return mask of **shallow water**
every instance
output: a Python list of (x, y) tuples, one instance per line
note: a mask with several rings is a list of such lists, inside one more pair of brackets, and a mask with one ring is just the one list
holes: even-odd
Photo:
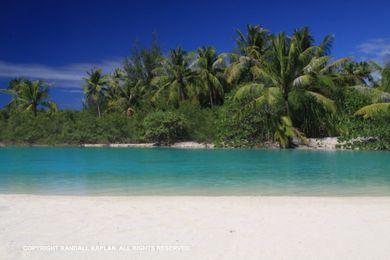
[(234, 149), (192, 150), (161, 148), (144, 149), (127, 148), (0, 148), (0, 193), (54, 194), (77, 195), (281, 195), (320, 196), (377, 196), (390, 195), (390, 152), (316, 151), (288, 150), (256, 150)]

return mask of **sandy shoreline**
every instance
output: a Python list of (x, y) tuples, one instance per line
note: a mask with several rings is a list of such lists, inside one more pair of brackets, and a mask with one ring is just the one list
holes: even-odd
[[(177, 142), (170, 145), (159, 145), (156, 143), (87, 143), (76, 145), (63, 144), (61, 145), (43, 145), (31, 144), (22, 145), (20, 146), (35, 147), (72, 147), (95, 148), (152, 148), (163, 147), (167, 148), (190, 149), (212, 149), (216, 148), (216, 145), (212, 143), (201, 143), (193, 141), (187, 141), (183, 142)], [(298, 149), (315, 150), (334, 150), (341, 149), (336, 146), (340, 144), (338, 141), (337, 137), (328, 137), (324, 138), (307, 138), (307, 144), (298, 144)], [(258, 147), (256, 146), (252, 148), (258, 148), (279, 149), (279, 145), (274, 142), (266, 142), (261, 146)], [(10, 146), (0, 143), (0, 147), (5, 147)], [(235, 148), (233, 147), (224, 147), (227, 148)]]
[[(196, 259), (390, 259), (390, 197), (186, 197), (84, 197), (62, 196), (0, 195), (0, 259), (82, 259), (105, 259), (109, 258), (126, 259)], [(30, 246), (52, 246), (39, 250)]]

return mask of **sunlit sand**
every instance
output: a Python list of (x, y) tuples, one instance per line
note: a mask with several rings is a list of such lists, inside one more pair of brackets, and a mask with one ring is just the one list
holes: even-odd
[(106, 259), (114, 257), (124, 259), (213, 259), (390, 259), (390, 197), (197, 197), (89, 197), (14, 195), (0, 195), (0, 259), (87, 259)]

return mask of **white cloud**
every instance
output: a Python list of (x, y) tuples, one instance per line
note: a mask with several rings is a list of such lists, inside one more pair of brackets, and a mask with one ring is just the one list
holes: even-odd
[(12, 63), (0, 60), (0, 78), (4, 78), (9, 79), (19, 77), (25, 77), (35, 79), (43, 79), (50, 83), (63, 88), (80, 88), (82, 84), (82, 78), (85, 77), (87, 71), (95, 67), (98, 68), (102, 68), (104, 72), (111, 72), (116, 67), (120, 66), (121, 62), (120, 60), (109, 60), (98, 63), (77, 63), (59, 67), (53, 67), (41, 64), (32, 64)]
[(357, 46), (357, 51), (358, 51), (360, 55), (358, 56), (362, 57), (366, 57), (365, 58), (377, 60), (379, 62), (385, 62), (389, 60), (390, 56), (390, 38), (379, 38), (377, 39), (372, 39), (365, 42)]

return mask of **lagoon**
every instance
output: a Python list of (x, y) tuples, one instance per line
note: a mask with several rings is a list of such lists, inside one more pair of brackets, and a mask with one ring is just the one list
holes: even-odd
[(235, 196), (248, 195), (285, 196), (390, 196), (390, 152), (335, 151), (229, 149), (196, 150), (167, 148), (109, 148), (35, 147), (8, 147), (0, 149), (0, 193), (5, 194), (82, 195), (92, 196), (141, 195)]

